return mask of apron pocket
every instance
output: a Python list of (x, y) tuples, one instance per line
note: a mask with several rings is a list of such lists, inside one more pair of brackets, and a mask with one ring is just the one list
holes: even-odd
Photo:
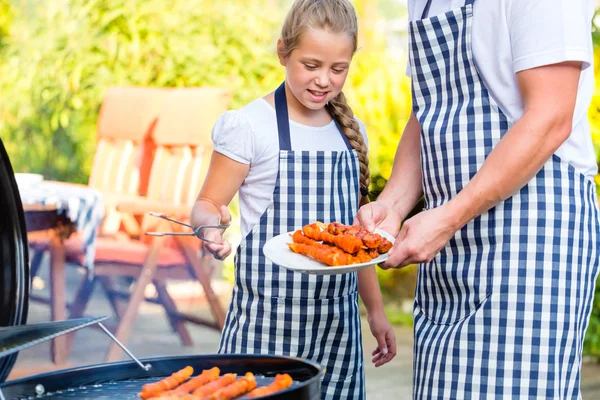
[[(448, 262), (447, 252), (443, 249), (430, 263), (420, 265), (419, 269), (415, 299), (415, 313), (419, 312), (432, 322), (441, 325), (451, 325), (461, 321), (477, 311), (485, 302), (491, 293), (491, 285), (486, 284), (486, 280), (480, 275), (483, 265), (473, 262), (460, 264)], [(462, 265), (461, 269), (456, 265)]]
[(486, 303), (492, 294), (490, 293), (468, 311), (458, 312), (445, 314), (439, 314), (428, 312), (420, 305), (418, 298), (415, 298), (413, 313), (413, 317), (416, 319), (420, 314), (432, 323), (436, 325), (454, 325), (459, 323), (470, 317), (479, 311)]
[(306, 358), (319, 363), (326, 368), (332, 379), (343, 380), (356, 370), (355, 359), (362, 364), (362, 347), (360, 318), (358, 304), (358, 294), (354, 292), (345, 296), (330, 298), (311, 299), (307, 298), (272, 298), (273, 305), (271, 322), (277, 326), (273, 339), (277, 342), (277, 348), (280, 344), (285, 352), (302, 358)]

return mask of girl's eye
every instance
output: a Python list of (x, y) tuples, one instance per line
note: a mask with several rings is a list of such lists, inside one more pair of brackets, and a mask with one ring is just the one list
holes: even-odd
[(346, 70), (344, 69), (333, 69), (333, 72), (337, 74), (340, 74), (344, 72)]
[(314, 70), (318, 67), (316, 65), (308, 64), (304, 64), (307, 69), (310, 70)]

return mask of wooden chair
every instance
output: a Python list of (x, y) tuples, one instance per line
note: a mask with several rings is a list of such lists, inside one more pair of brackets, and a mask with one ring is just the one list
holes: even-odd
[[(149, 299), (163, 306), (172, 327), (179, 334), (184, 345), (191, 345), (192, 341), (184, 322), (189, 321), (218, 330), (223, 329), (225, 313), (211, 285), (209, 262), (213, 257), (202, 254), (200, 240), (192, 237), (144, 237), (121, 242), (113, 238), (101, 238), (97, 241), (94, 280), (84, 282), (78, 293), (71, 318), (82, 316), (94, 284), (97, 280), (124, 277), (135, 278), (135, 284), (131, 293), (111, 293), (129, 301), (114, 335), (124, 344), (132, 329), (140, 304), (145, 298), (146, 287), (151, 283), (156, 287), (157, 299)], [(140, 228), (144, 230), (174, 230), (180, 227), (146, 214), (151, 211), (161, 212), (182, 220), (187, 218), (202, 184), (202, 179), (206, 173), (212, 148), (210, 135), (212, 126), (220, 114), (229, 108), (230, 96), (226, 90), (215, 88), (187, 88), (173, 90), (169, 95), (161, 111), (152, 136), (156, 147), (150, 173), (147, 196), (119, 203), (117, 211), (144, 216)], [(201, 283), (213, 316), (213, 321), (179, 312), (166, 287), (168, 279), (194, 279)], [(117, 360), (120, 354), (120, 348), (112, 342), (106, 357), (107, 362)]]
[(116, 205), (129, 196), (144, 196), (147, 190), (150, 168), (154, 149), (151, 135), (158, 118), (158, 114), (171, 89), (146, 87), (111, 87), (106, 92), (100, 112), (97, 127), (97, 145), (88, 185), (102, 192), (107, 209), (101, 234), (115, 234), (122, 228), (131, 236), (139, 235), (136, 224), (130, 216), (116, 211)]
[[(116, 211), (116, 204), (132, 197), (146, 194), (153, 148), (151, 133), (158, 117), (158, 113), (170, 90), (162, 88), (113, 86), (107, 90), (103, 99), (97, 123), (97, 145), (88, 186), (101, 191), (106, 206), (105, 219), (98, 235), (140, 235), (134, 216)], [(46, 251), (49, 251), (54, 259), (48, 239), (31, 237), (29, 243), (34, 252), (30, 264), (32, 278), (36, 276)], [(70, 264), (81, 264), (83, 253), (81, 241), (77, 234), (73, 234), (65, 243), (66, 248), (65, 261)], [(111, 296), (109, 299), (117, 317), (119, 314), (115, 300)], [(101, 280), (102, 285), (107, 293), (111, 292), (108, 280)], [(31, 299), (45, 303), (49, 301), (32, 293)]]
[[(152, 152), (151, 132), (157, 120), (158, 113), (170, 89), (143, 87), (127, 87), (113, 86), (106, 91), (97, 122), (97, 144), (88, 186), (101, 191), (106, 205), (105, 219), (100, 234), (113, 235), (126, 228), (130, 229), (129, 235), (139, 234), (131, 220), (132, 217), (116, 211), (116, 204), (131, 196), (146, 195)], [(48, 250), (47, 241), (33, 240), (29, 243), (36, 252), (31, 262), (32, 278), (37, 273), (44, 251)], [(67, 261), (78, 260), (79, 254), (67, 254)], [(70, 248), (74, 249), (78, 240), (77, 235), (73, 235)]]

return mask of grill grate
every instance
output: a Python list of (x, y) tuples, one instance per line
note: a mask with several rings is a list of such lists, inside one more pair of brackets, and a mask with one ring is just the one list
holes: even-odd
[[(123, 381), (112, 382), (75, 388), (40, 394), (35, 396), (19, 397), (14, 400), (69, 400), (73, 399), (100, 400), (139, 400), (138, 394), (144, 384), (155, 382), (161, 379), (155, 377), (150, 379), (138, 379)], [(273, 382), (273, 377), (256, 376), (257, 387), (267, 385)], [(293, 389), (301, 385), (301, 383), (294, 381), (291, 387)], [(41, 393), (42, 387), (36, 387), (37, 393)], [(237, 398), (240, 400), (247, 399), (247, 396)]]

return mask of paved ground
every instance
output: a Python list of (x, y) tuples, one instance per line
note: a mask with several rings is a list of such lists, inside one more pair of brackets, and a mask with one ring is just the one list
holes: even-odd
[[(182, 347), (179, 338), (171, 332), (160, 307), (149, 304), (144, 304), (136, 321), (134, 333), (128, 343), (129, 347), (137, 357), (145, 357), (192, 354), (206, 354), (215, 353), (220, 335), (216, 332), (205, 328), (189, 325), (194, 342), (192, 347)], [(410, 328), (399, 326), (395, 328), (398, 341), (398, 354), (392, 362), (380, 368), (374, 368), (366, 356), (367, 399), (372, 400), (411, 399), (412, 335)], [(109, 344), (109, 338), (99, 330), (87, 328), (78, 332), (68, 363), (60, 368), (101, 363)], [(20, 353), (14, 369), (9, 379), (58, 368), (49, 362), (49, 343), (44, 343), (25, 350)], [(600, 399), (600, 366), (596, 364), (586, 363), (583, 369), (582, 389), (584, 399)], [(91, 304), (92, 316), (110, 315), (109, 305), (104, 301), (100, 290), (96, 290)], [(29, 322), (43, 322), (49, 320), (49, 311), (47, 306), (35, 303), (31, 305)], [(370, 354), (376, 345), (366, 325), (363, 325), (365, 355)], [(68, 288), (71, 296), (79, 278), (73, 270), (69, 270)], [(207, 313), (206, 307), (195, 304), (194, 312)], [(37, 290), (41, 294), (45, 294), (45, 289)]]

